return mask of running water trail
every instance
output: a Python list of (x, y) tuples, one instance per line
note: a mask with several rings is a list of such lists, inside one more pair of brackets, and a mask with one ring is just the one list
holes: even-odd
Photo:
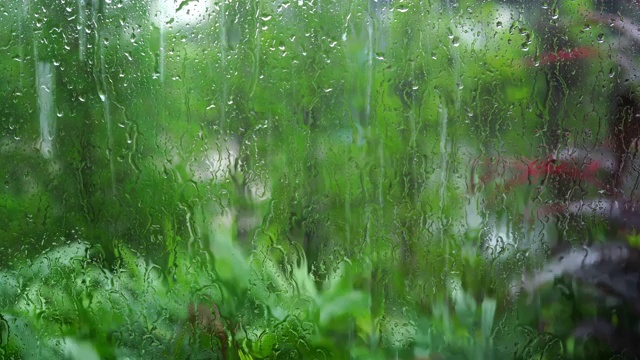
[(29, 28), (28, 17), (30, 7), (29, 4), (29, 0), (23, 0), (21, 9), (20, 9), (18, 17), (18, 49), (19, 61), (20, 75), (19, 77), (20, 87), (23, 88), (23, 81), (25, 70), (24, 71), (25, 57), (25, 39), (26, 37), (25, 28)]
[[(377, 14), (375, 9), (369, 5), (369, 15), (366, 20), (367, 32), (366, 57), (366, 76), (365, 99), (364, 120), (359, 125), (359, 139), (357, 139), (359, 144), (364, 143), (366, 130), (372, 127), (371, 108), (373, 89), (374, 63), (373, 64), (375, 40), (375, 26), (377, 22)], [(383, 184), (384, 182), (384, 142), (378, 139), (378, 149), (379, 175), (378, 202), (381, 210), (384, 206)]]
[(158, 64), (158, 68), (160, 82), (164, 83), (165, 54), (165, 24), (167, 16), (166, 15), (166, 9), (163, 5), (161, 8), (160, 19), (158, 26), (159, 26), (159, 41)]
[(226, 5), (225, 7), (226, 0), (222, 0), (220, 7), (220, 40), (220, 53), (221, 57), (220, 68), (220, 75), (221, 73), (223, 78), (222, 80), (223, 88), (221, 106), (221, 126), (224, 130), (228, 130), (226, 116), (226, 108), (228, 96), (228, 85), (226, 79), (226, 58), (227, 54), (226, 52), (227, 48), (226, 17)]
[(375, 14), (371, 14), (371, 16), (367, 20), (367, 55), (366, 72), (367, 76), (365, 100), (365, 122), (364, 127), (368, 127), (370, 123), (371, 105), (372, 88), (373, 76), (373, 67), (374, 45), (374, 18)]
[(94, 76), (97, 86), (97, 91), (103, 106), (103, 119), (107, 126), (107, 152), (109, 160), (109, 165), (111, 188), (112, 195), (116, 196), (116, 184), (115, 167), (114, 152), (113, 127), (113, 120), (111, 114), (111, 106), (108, 83), (109, 83), (106, 67), (105, 54), (105, 47), (108, 42), (104, 36), (102, 24), (104, 14), (97, 12), (98, 7), (93, 7), (94, 11), (92, 19), (96, 25), (94, 49), (95, 48), (94, 58), (99, 68), (94, 70)]
[[(445, 233), (445, 228), (447, 225), (445, 214), (447, 211), (447, 185), (449, 182), (449, 160), (450, 156), (449, 135), (449, 104), (446, 98), (440, 98), (440, 140), (439, 149), (441, 156), (441, 163), (440, 167), (441, 175), (440, 204), (440, 234), (442, 241), (444, 241), (446, 257), (445, 265), (446, 273), (450, 273), (450, 260), (451, 245), (450, 240)], [(454, 99), (453, 109), (454, 117), (459, 115), (460, 111), (462, 90), (460, 75), (461, 60), (458, 48), (460, 40), (454, 37), (449, 44), (449, 50), (453, 61), (452, 72), (452, 92)], [(455, 16), (450, 1), (446, 0), (446, 11), (455, 23)]]
[[(53, 155), (53, 140), (55, 129), (53, 112), (54, 104), (54, 68), (51, 62), (36, 61), (36, 77), (37, 97), (39, 109), (40, 141), (40, 150), (44, 158), (51, 158)], [(35, 55), (37, 57), (37, 51)]]
[(111, 186), (112, 194), (115, 195), (116, 193), (115, 167), (114, 156), (113, 133), (113, 127), (111, 113), (110, 100), (109, 98), (106, 69), (104, 55), (104, 50), (101, 45), (100, 50), (100, 78), (102, 90), (99, 94), (103, 104), (103, 112), (104, 120), (107, 125), (107, 144), (108, 150)]
[(77, 25), (79, 46), (79, 59), (82, 63), (85, 59), (86, 47), (87, 36), (86, 29), (86, 7), (85, 0), (77, 0), (78, 8), (78, 21)]
[[(442, 104), (445, 102), (442, 98), (440, 101), (441, 105), (439, 120), (440, 120), (440, 138), (439, 149), (441, 156), (441, 162), (440, 169), (441, 173), (440, 202), (440, 236), (445, 245), (445, 252), (448, 256), (450, 249), (450, 245), (445, 233), (446, 222), (444, 214), (446, 213), (447, 199), (447, 194), (446, 190), (448, 181), (448, 170), (447, 172), (449, 157), (447, 146), (448, 130), (448, 110), (446, 104)], [(447, 271), (449, 268), (449, 258), (447, 255), (446, 267)]]

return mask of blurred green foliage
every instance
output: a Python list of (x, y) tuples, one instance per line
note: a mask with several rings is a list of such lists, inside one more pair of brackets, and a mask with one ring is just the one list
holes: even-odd
[[(514, 275), (543, 260), (527, 250), (542, 238), (514, 220), (505, 235), (493, 230), (492, 214), (521, 214), (530, 193), (523, 191), (507, 195), (487, 188), (482, 197), (469, 195), (468, 186), (471, 162), (480, 156), (537, 156), (567, 144), (590, 145), (604, 139), (606, 122), (617, 77), (609, 75), (613, 62), (605, 56), (554, 66), (532, 66), (542, 53), (559, 49), (558, 38), (574, 46), (591, 45), (606, 53), (606, 43), (596, 41), (605, 28), (582, 31), (580, 11), (595, 8), (588, 0), (544, 8), (523, 3), (412, 1), (126, 1), (84, 0), (55, 2), (36, 0), (1, 3), (0, 45), (7, 55), (0, 59), (0, 161), (4, 183), (0, 195), (0, 353), (3, 358), (224, 358), (491, 359), (572, 357), (572, 347), (561, 339), (542, 339), (531, 327), (535, 313), (524, 314), (507, 292)], [(521, 244), (512, 253), (488, 247), (487, 238), (510, 237)], [(563, 13), (559, 22), (540, 28), (540, 22), (556, 20), (556, 11)]]

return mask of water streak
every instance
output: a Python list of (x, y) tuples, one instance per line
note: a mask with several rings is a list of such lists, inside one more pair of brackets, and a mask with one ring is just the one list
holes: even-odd
[(86, 7), (85, 0), (77, 0), (78, 8), (78, 21), (77, 28), (78, 32), (79, 50), (79, 58), (81, 62), (85, 60), (86, 47), (87, 35), (85, 27), (86, 25)]
[[(374, 34), (374, 24), (377, 14), (375, 9), (369, 3), (369, 15), (366, 21), (367, 31), (366, 60), (366, 76), (365, 101), (364, 118), (359, 127), (360, 132), (358, 141), (358, 145), (364, 142), (364, 137), (366, 129), (370, 127), (372, 122), (371, 115), (371, 108), (373, 88), (374, 65), (373, 61), (375, 41)], [(379, 172), (378, 202), (381, 210), (384, 205), (384, 192), (383, 188), (384, 178), (384, 144), (380, 137), (378, 140), (378, 150)]]
[(101, 41), (103, 34), (100, 25), (103, 19), (104, 14), (99, 14), (98, 7), (94, 7), (93, 20), (97, 27), (95, 34), (95, 57), (97, 57), (98, 69), (99, 73), (94, 72), (94, 76), (98, 89), (98, 93), (103, 105), (103, 119), (107, 126), (107, 152), (109, 160), (109, 165), (112, 195), (116, 195), (115, 160), (114, 159), (113, 126), (111, 114), (111, 104), (109, 95), (108, 78), (105, 60), (105, 43)]
[(160, 37), (159, 42), (160, 42), (158, 58), (159, 74), (160, 82), (163, 83), (164, 81), (165, 56), (165, 17), (163, 13), (161, 16), (161, 22), (160, 20), (159, 29), (160, 33), (159, 36)]
[(449, 270), (449, 259), (450, 245), (449, 240), (445, 233), (446, 221), (445, 219), (447, 200), (448, 168), (448, 149), (447, 145), (448, 129), (448, 108), (443, 98), (440, 101), (441, 106), (440, 117), (440, 141), (439, 148), (441, 156), (441, 163), (440, 167), (441, 171), (440, 206), (440, 237), (442, 241), (444, 241), (445, 246), (446, 262), (445, 269)]
[(24, 47), (25, 41), (26, 36), (25, 29), (29, 27), (28, 23), (29, 5), (29, 0), (24, 0), (22, 3), (22, 7), (19, 13), (18, 26), (18, 47), (19, 61), (20, 73), (19, 80), (21, 89), (22, 88), (24, 75), (25, 53)]
[(111, 116), (110, 102), (107, 85), (107, 78), (104, 53), (104, 48), (100, 45), (100, 71), (102, 92), (99, 94), (103, 104), (103, 112), (104, 120), (107, 125), (107, 132), (108, 150), (110, 173), (112, 193), (114, 196), (116, 193), (115, 167), (114, 158), (113, 131), (112, 117)]
[[(440, 211), (441, 220), (440, 228), (441, 234), (441, 238), (445, 243), (445, 250), (447, 255), (450, 253), (451, 248), (450, 239), (446, 235), (444, 230), (446, 225), (445, 219), (447, 194), (446, 190), (449, 179), (449, 173), (448, 164), (449, 160), (448, 131), (449, 105), (447, 99), (440, 98), (441, 107), (440, 124), (440, 143), (441, 163), (440, 167), (441, 171)], [(459, 52), (457, 46), (459, 45), (453, 41), (449, 43), (449, 50), (453, 60), (453, 69), (452, 69), (454, 104), (454, 116), (458, 116), (461, 104), (461, 99), (462, 91), (460, 75), (460, 65), (461, 61)], [(451, 16), (453, 21), (456, 21), (453, 9), (449, 1), (447, 0), (446, 5), (447, 13)], [(445, 269), (449, 270), (449, 255), (446, 259)]]
[(36, 64), (36, 78), (37, 96), (39, 108), (40, 140), (40, 150), (44, 158), (49, 158), (53, 156), (53, 138), (55, 133), (54, 118), (54, 68), (51, 62), (38, 61)]
[(223, 80), (222, 78), (223, 89), (221, 105), (221, 126), (223, 129), (227, 129), (226, 118), (226, 108), (228, 96), (228, 87), (226, 79), (226, 58), (227, 54), (226, 51), (228, 44), (227, 45), (226, 20), (226, 8), (225, 6), (226, 0), (222, 0), (220, 7), (220, 40), (220, 53), (221, 57), (220, 68), (220, 74), (222, 74)]
[(370, 121), (371, 105), (372, 88), (373, 76), (373, 69), (374, 37), (373, 39), (374, 25), (373, 26), (374, 19), (372, 14), (367, 21), (367, 62), (366, 67), (367, 81), (365, 99), (365, 122), (364, 126), (368, 126)]

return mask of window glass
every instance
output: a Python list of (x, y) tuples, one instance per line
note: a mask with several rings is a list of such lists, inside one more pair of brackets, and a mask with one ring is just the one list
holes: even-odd
[(638, 354), (640, 211), (638, 207), (640, 112), (638, 57), (640, 42), (640, 5), (635, 1), (576, 1), (261, 0), (13, 0), (0, 4), (0, 167), (0, 357), (22, 359), (228, 358), (233, 359), (299, 358), (420, 359), (606, 358), (618, 354)]

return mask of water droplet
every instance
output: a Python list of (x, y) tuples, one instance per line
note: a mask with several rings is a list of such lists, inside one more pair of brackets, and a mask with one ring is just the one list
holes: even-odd
[(599, 33), (597, 37), (597, 42), (599, 43), (603, 43), (604, 39), (604, 33)]

